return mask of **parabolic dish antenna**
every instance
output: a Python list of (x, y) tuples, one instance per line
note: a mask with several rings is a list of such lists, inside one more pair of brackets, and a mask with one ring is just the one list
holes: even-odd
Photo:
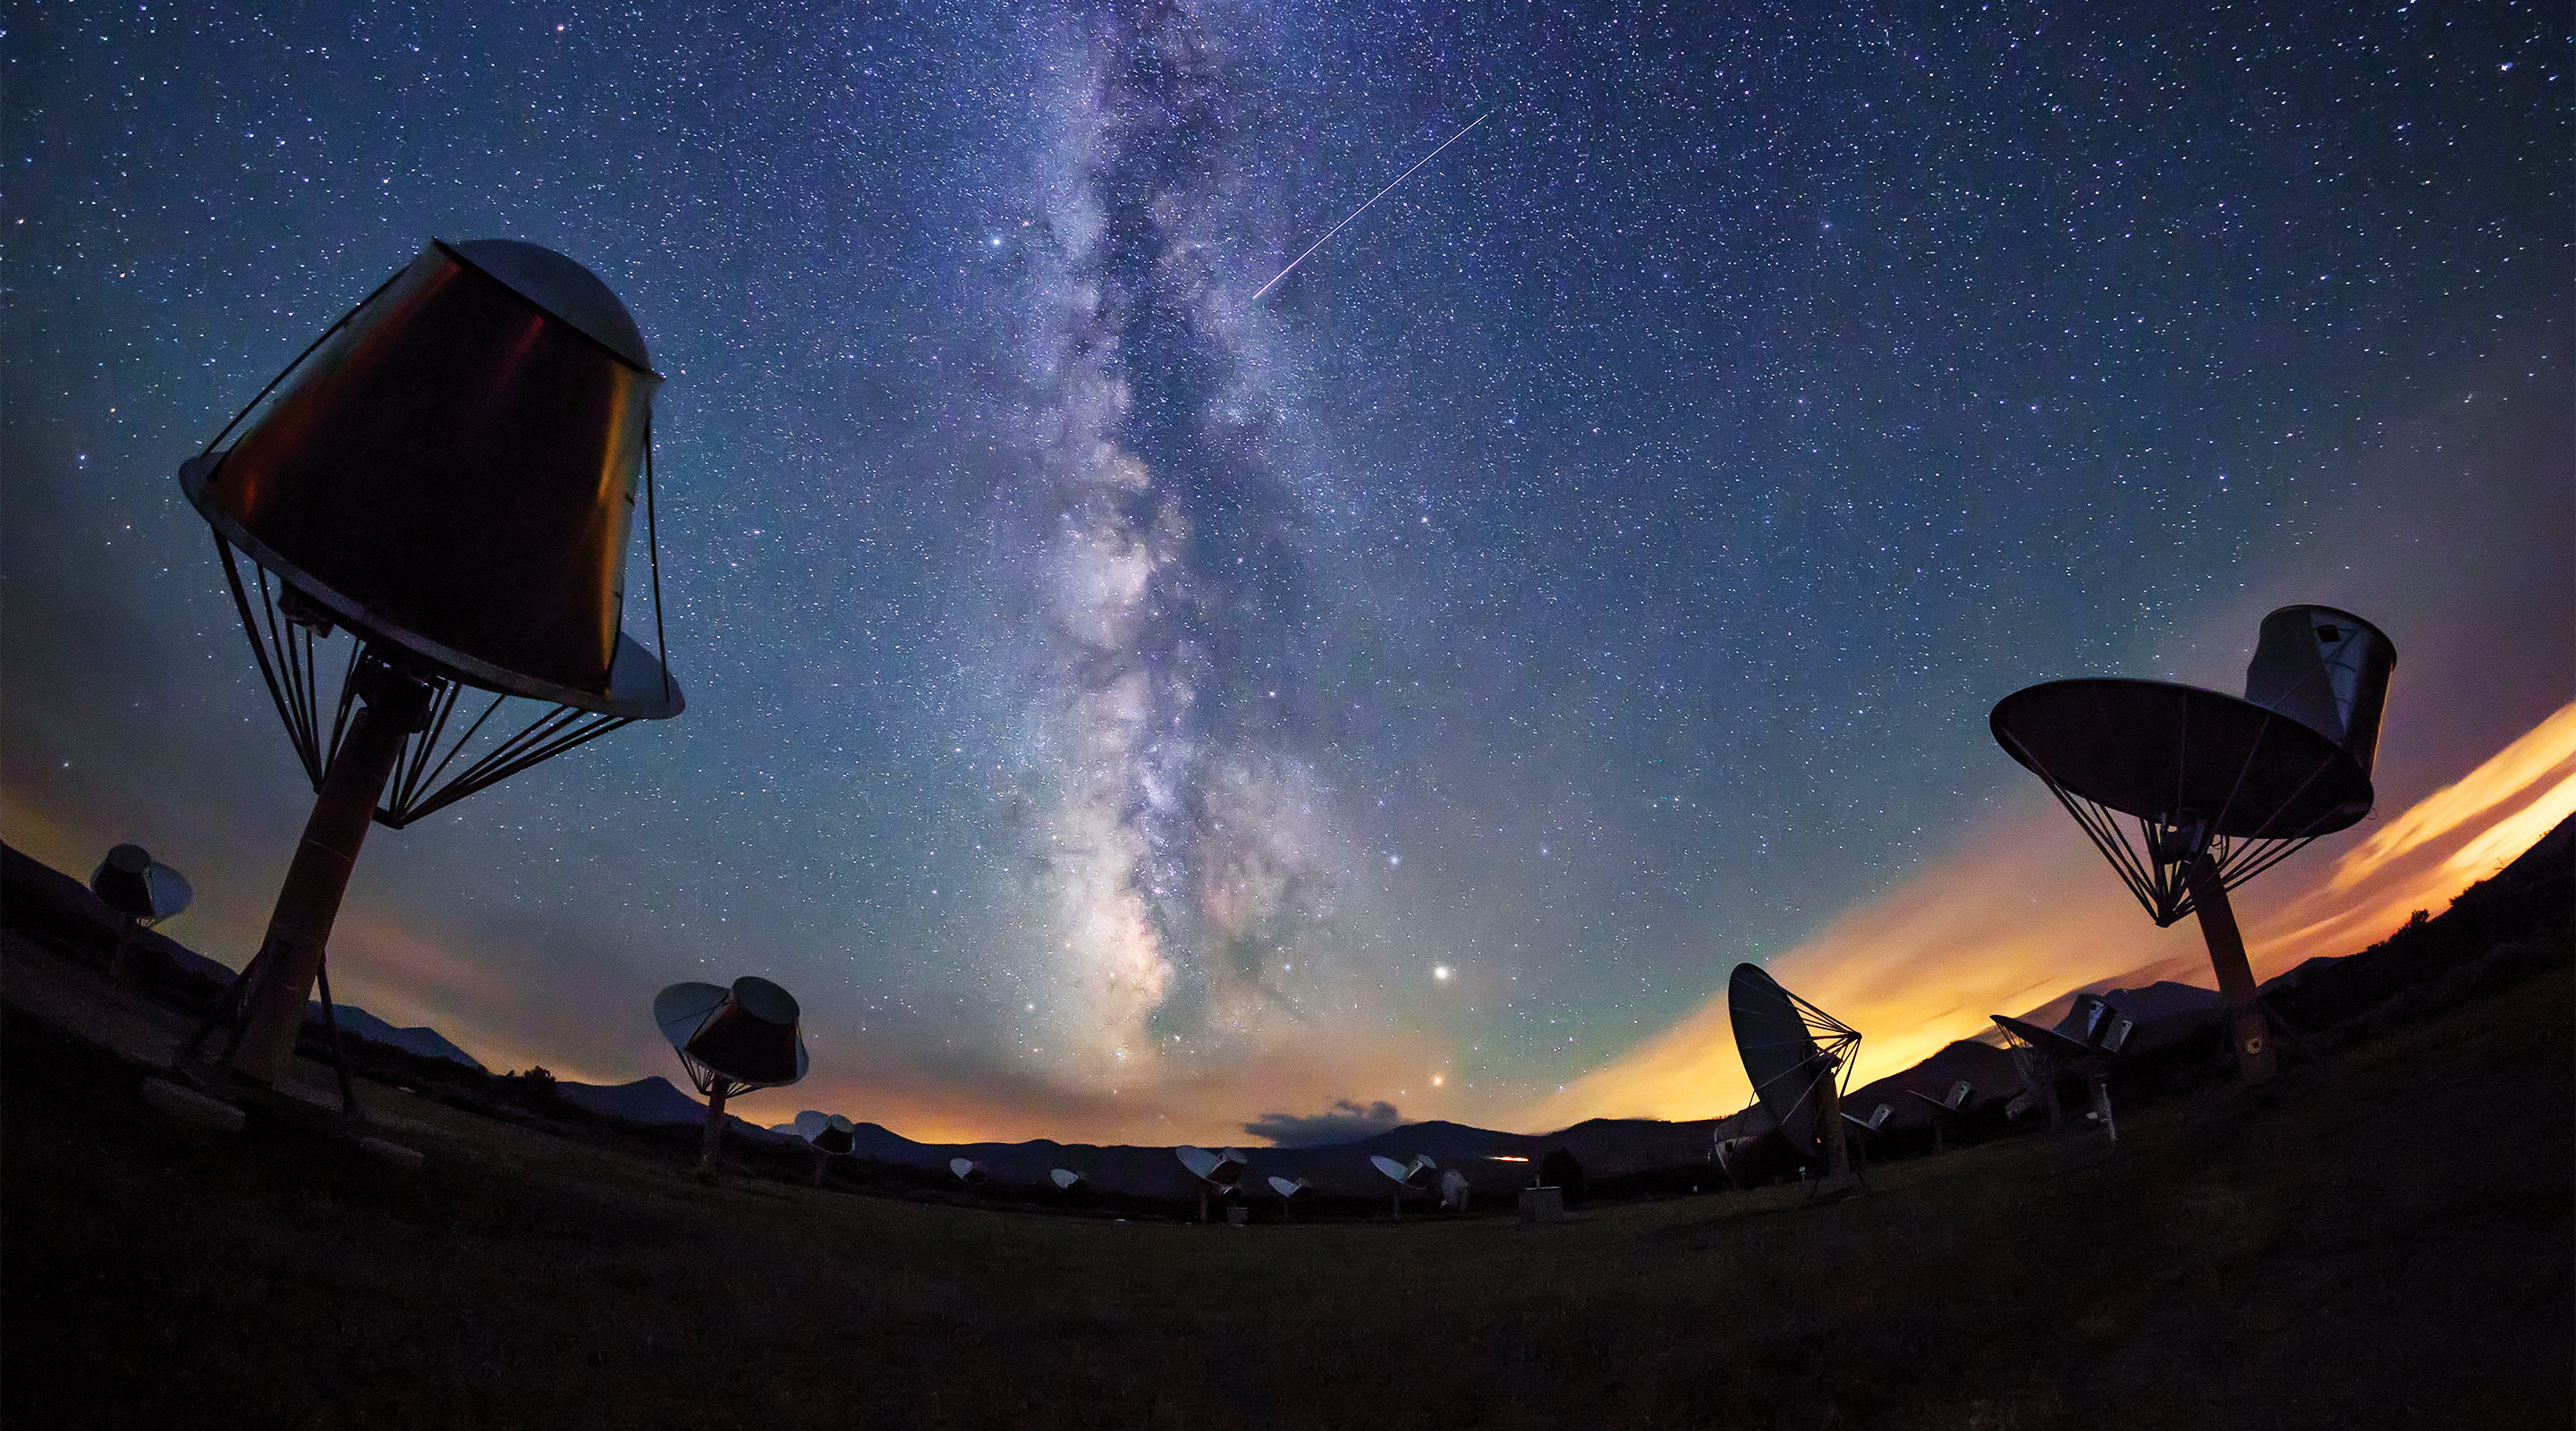
[[(629, 723), (677, 716), (683, 703), (663, 650), (649, 407), (659, 385), (632, 317), (598, 278), (563, 254), (512, 240), (433, 242), (307, 347), (177, 472), (183, 495), (207, 524), (261, 675), (316, 797), (262, 943), (215, 1011), (178, 1054), (183, 1072), (216, 1024), (235, 1028), (214, 1073), (273, 1086), (286, 1072), (315, 987), (337, 1044), (325, 961), (330, 931), (370, 821), (397, 828)], [(653, 650), (626, 633), (628, 560), (640, 486), (654, 599)], [(351, 636), (345, 661), (322, 647), (339, 630)], [(361, 1112), (341, 1058), (344, 1111)]]
[(1229, 1148), (1219, 1151), (1184, 1145), (1174, 1149), (1176, 1157), (1198, 1182), (1199, 1204), (1199, 1221), (1206, 1222), (1211, 1194), (1219, 1197), (1230, 1196), (1235, 1192), (1249, 1159), (1241, 1151)]
[(1860, 1034), (1785, 989), (1757, 964), (1741, 963), (1732, 971), (1728, 995), (1730, 1018), (1739, 1054), (1757, 1097), (1780, 1136), (1802, 1163), (1827, 1168), (1835, 1177), (1848, 1173), (1848, 1153), (1839, 1106), (1842, 1091), (1850, 1076)]
[(813, 1109), (798, 1113), (793, 1125), (797, 1134), (819, 1152), (832, 1155), (848, 1154), (854, 1150), (856, 1126), (851, 1119), (839, 1114), (827, 1115)]
[(2392, 642), (2372, 624), (2337, 608), (2301, 604), (2275, 610), (2262, 622), (2243, 697), (2163, 682), (2110, 678), (2057, 681), (2026, 688), (1999, 701), (1989, 718), (1993, 736), (2011, 757), (2040, 777), (2161, 928), (2197, 913), (2230, 1011), (2231, 1037), (2243, 1079), (2260, 1083), (2274, 1071), (2264, 1018), (2226, 893), (2321, 836), (2347, 828), (2368, 814), (2376, 798), (2370, 778), (2396, 656)]
[(1303, 1178), (1292, 1179), (1274, 1175), (1267, 1178), (1267, 1183), (1278, 1196), (1286, 1200), (1295, 1201), (1307, 1195), (1311, 1189), (1309, 1181)]
[(1248, 1160), (1243, 1152), (1231, 1148), (1215, 1151), (1184, 1145), (1174, 1149), (1177, 1158), (1197, 1179), (1219, 1189), (1230, 1191), (1239, 1182)]
[(193, 889), (178, 871), (153, 860), (144, 848), (130, 843), (113, 846), (89, 879), (89, 889), (121, 919), (108, 965), (110, 978), (122, 980), (129, 948), (138, 929), (149, 928), (184, 911), (193, 901)]
[(1423, 1185), (1427, 1174), (1437, 1170), (1437, 1163), (1428, 1154), (1416, 1154), (1410, 1160), (1402, 1161), (1383, 1155), (1372, 1154), (1370, 1158), (1371, 1166), (1396, 1184), (1392, 1194), (1392, 1204), (1395, 1220), (1400, 1223), (1403, 1197), (1406, 1191)]
[(986, 1182), (989, 1175), (987, 1170), (980, 1162), (960, 1156), (950, 1159), (948, 1166), (950, 1172), (960, 1183), (970, 1187), (978, 1187)]
[(90, 878), (89, 887), (110, 909), (146, 928), (184, 912), (194, 900), (192, 886), (177, 870), (153, 860), (144, 848), (130, 843), (113, 846)]
[(2045, 1105), (2052, 1134), (2063, 1127), (2063, 1112), (2056, 1084), (2060, 1075), (2071, 1070), (2086, 1077), (2092, 1100), (2091, 1118), (2100, 1122), (2115, 1144), (2117, 1139), (2108, 1087), (2109, 1064), (2124, 1051), (2135, 1025), (2098, 995), (2081, 995), (2066, 1024), (2073, 1030), (2046, 1028), (2022, 1019), (1997, 1014), (1990, 1018), (2008, 1036), (2014, 1063)]
[(696, 1089), (709, 1100), (700, 1167), (701, 1174), (712, 1174), (721, 1141), (727, 1100), (746, 1091), (791, 1084), (805, 1077), (809, 1059), (801, 1040), (799, 1005), (786, 990), (767, 980), (745, 975), (730, 988), (692, 981), (666, 987), (654, 999), (654, 1019), (680, 1058)]
[(1381, 1174), (1403, 1186), (1417, 1186), (1422, 1174), (1436, 1169), (1437, 1163), (1426, 1154), (1418, 1154), (1408, 1161), (1402, 1161), (1383, 1155), (1370, 1155), (1370, 1162)]
[(1059, 1191), (1069, 1192), (1086, 1181), (1082, 1173), (1070, 1169), (1056, 1168), (1050, 1171), (1050, 1180)]

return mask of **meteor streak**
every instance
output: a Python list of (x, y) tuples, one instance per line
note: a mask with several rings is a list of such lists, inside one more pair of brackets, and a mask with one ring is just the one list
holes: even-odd
[(1341, 229), (1443, 152), (1490, 116), (1495, 111), (1490, 110), (1479, 116), (1337, 223), (1294, 260), (1252, 294), (1247, 302), (1256, 302)]

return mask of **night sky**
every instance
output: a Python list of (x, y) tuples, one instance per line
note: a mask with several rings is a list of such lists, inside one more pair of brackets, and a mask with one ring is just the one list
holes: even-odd
[[(917, 1133), (1218, 1138), (1263, 1115), (1517, 1119), (1855, 907), (1934, 873), (1965, 833), (2050, 810), (1985, 733), (1994, 700), (2037, 679), (2118, 672), (2238, 688), (2261, 610), (2297, 598), (2345, 604), (2387, 627), (2402, 655), (2380, 780), (2383, 815), (2462, 775), (2575, 696), (2566, 14), (2552, 6), (1223, 6), (297, 7), (127, 5), (22, 5), (6, 20), (0, 427), (0, 793), (10, 841), (81, 874), (115, 838), (145, 842), (201, 891), (174, 934), (236, 964), (252, 950), (309, 799), (174, 470), (305, 343), (432, 238), (526, 238), (585, 262), (629, 303), (667, 380), (656, 407), (664, 592), (683, 718), (629, 729), (368, 846), (334, 945), (335, 985), (386, 1018), (435, 1024), (490, 1062), (609, 1082), (677, 1070), (645, 1013), (660, 984), (760, 972), (801, 997), (816, 1079), (754, 1108), (831, 1107)], [(1259, 287), (1381, 186), (1480, 116), (1484, 121), (1254, 302)], [(2106, 921), (2142, 922), (2105, 875), (2079, 889)]]

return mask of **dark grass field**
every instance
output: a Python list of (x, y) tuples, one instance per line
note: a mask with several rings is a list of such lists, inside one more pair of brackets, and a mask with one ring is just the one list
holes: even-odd
[(1809, 1208), (1794, 1187), (1595, 1207), (1560, 1227), (1523, 1227), (1505, 1217), (1235, 1229), (996, 1212), (763, 1183), (699, 1186), (673, 1161), (555, 1138), (385, 1091), (375, 1098), (431, 1162), (406, 1176), (319, 1134), (260, 1120), (231, 1136), (171, 1125), (138, 1100), (138, 1071), (13, 1009), (0, 1044), (0, 1411), (12, 1427), (854, 1427), (2051, 1427), (2568, 1427), (2576, 1417), (2575, 981), (2562, 960), (2547, 974), (2300, 1068), (2265, 1094), (2179, 1098), (2125, 1119), (2116, 1151), (2097, 1135), (2029, 1136), (1878, 1169), (1875, 1194)]

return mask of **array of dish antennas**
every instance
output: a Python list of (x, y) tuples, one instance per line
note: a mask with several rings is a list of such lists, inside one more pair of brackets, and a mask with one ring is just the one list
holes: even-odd
[(2371, 775), (2396, 652), (2386, 635), (2356, 615), (2326, 606), (2296, 605), (2274, 610), (2261, 624), (2243, 698), (2172, 683), (2110, 678), (2055, 681), (2017, 691), (1994, 707), (1989, 726), (2004, 750), (2043, 781), (2160, 927), (2197, 913), (2229, 1012), (2231, 1040), (2244, 1081), (2263, 1082), (2275, 1072), (2275, 1057), (2227, 893), (2323, 835), (2346, 829), (2369, 814), (2375, 799)]
[(1974, 1093), (1974, 1086), (1969, 1080), (1961, 1079), (1954, 1082), (1944, 1096), (1936, 1098), (1919, 1090), (1908, 1089), (1909, 1095), (1930, 1107), (1936, 1153), (1946, 1151), (1946, 1125), (1950, 1119), (1963, 1113)]
[(1730, 1020), (1739, 1055), (1758, 1101), (1800, 1166), (1823, 1171), (1836, 1182), (1852, 1174), (1846, 1122), (1839, 1107), (1853, 1070), (1861, 1037), (1857, 1031), (1783, 988), (1759, 964), (1741, 963), (1733, 970), (1728, 989)]
[[(575, 261), (535, 245), (501, 240), (431, 244), (313, 342), (177, 473), (184, 496), (205, 520), (266, 685), (317, 798), (262, 945), (207, 1025), (182, 1048), (183, 1066), (217, 1022), (237, 1025), (219, 1068), (262, 1085), (285, 1073), (312, 988), (331, 1006), (323, 952), (369, 821), (397, 828), (629, 722), (670, 718), (684, 705), (662, 644), (649, 404), (660, 383), (635, 322), (609, 288)], [(623, 633), (628, 561), (640, 476), (655, 599), (653, 652)], [(538, 708), (525, 722), (499, 713), (513, 699)], [(344, 630), (349, 652), (336, 660), (322, 643)], [(344, 1105), (357, 1112), (343, 1061)]]
[(1207, 1221), (1211, 1197), (1223, 1198), (1235, 1194), (1248, 1162), (1247, 1155), (1233, 1147), (1216, 1151), (1186, 1145), (1175, 1148), (1175, 1155), (1198, 1183), (1199, 1221)]
[(128, 949), (135, 933), (184, 912), (193, 901), (193, 889), (177, 870), (157, 862), (138, 844), (113, 845), (89, 879), (89, 889), (113, 912), (120, 916), (118, 934), (109, 962), (110, 977), (122, 978)]
[(952, 1158), (948, 1165), (949, 1171), (964, 1187), (975, 1188), (981, 1186), (989, 1180), (989, 1170), (979, 1161), (960, 1156)]
[(771, 981), (745, 975), (729, 987), (692, 981), (663, 988), (654, 1001), (654, 1019), (679, 1057), (695, 1088), (709, 1100), (699, 1170), (712, 1175), (720, 1145), (727, 1100), (744, 1092), (793, 1084), (805, 1077), (810, 1060), (801, 1039), (799, 1004), (787, 991)]
[(1392, 1193), (1392, 1204), (1395, 1220), (1400, 1222), (1403, 1197), (1407, 1191), (1428, 1185), (1428, 1174), (1439, 1170), (1436, 1161), (1426, 1154), (1417, 1153), (1410, 1160), (1402, 1161), (1377, 1153), (1370, 1156), (1372, 1166), (1396, 1185)]
[(2030, 1092), (2043, 1103), (2052, 1133), (2062, 1130), (2064, 1118), (2057, 1087), (2060, 1077), (2071, 1072), (2087, 1079), (2091, 1105), (2086, 1120), (2098, 1123), (2116, 1144), (2116, 1129), (2108, 1087), (2111, 1062), (2125, 1052), (2136, 1026), (2098, 994), (2081, 994), (2067, 1018), (2054, 1030), (2008, 1016), (1990, 1016), (2007, 1038), (2008, 1049)]

